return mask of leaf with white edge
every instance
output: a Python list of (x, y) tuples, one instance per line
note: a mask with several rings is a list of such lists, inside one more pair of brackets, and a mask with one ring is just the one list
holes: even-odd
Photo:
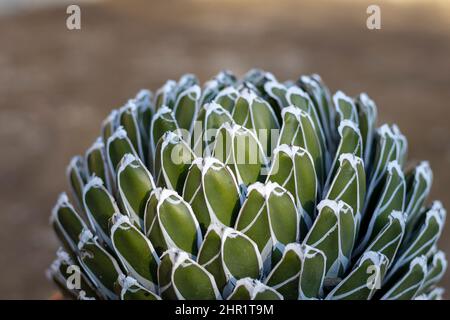
[(165, 105), (158, 109), (158, 110), (152, 119), (150, 127), (150, 150), (149, 159), (154, 159), (156, 152), (156, 147), (159, 141), (164, 134), (169, 131), (173, 132), (178, 130), (179, 128), (173, 112), (170, 108)]
[(404, 174), (398, 162), (396, 160), (388, 163), (388, 174), (381, 193), (380, 197), (367, 205), (364, 212), (363, 217), (362, 227), (367, 230), (365, 234), (361, 236), (356, 252), (360, 254), (370, 240), (374, 239), (389, 221), (390, 214), (394, 211), (404, 212), (406, 195), (406, 186)]
[(392, 211), (388, 217), (388, 221), (384, 227), (371, 242), (367, 247), (365, 251), (373, 251), (378, 252), (384, 254), (388, 258), (389, 262), (389, 266), (392, 265), (402, 241), (405, 231), (406, 220), (406, 216), (404, 213), (397, 211)]
[(380, 287), (386, 273), (388, 263), (388, 259), (382, 254), (368, 250), (361, 258), (353, 270), (326, 296), (326, 300), (370, 300)]
[(328, 191), (324, 199), (339, 201), (343, 201), (351, 207), (356, 221), (356, 234), (358, 234), (359, 225), (361, 220), (361, 214), (363, 207), (366, 190), (366, 178), (362, 159), (352, 154), (344, 154), (339, 157), (339, 167), (331, 183)]
[(58, 199), (56, 204), (53, 209), (50, 221), (54, 228), (57, 234), (63, 243), (71, 253), (75, 253), (79, 250), (77, 247), (80, 235), (84, 229), (88, 229), (85, 223), (80, 217), (70, 202), (66, 194), (67, 193), (61, 193)]
[(188, 132), (192, 132), (194, 122), (197, 116), (198, 111), (199, 107), (199, 100), (201, 96), (201, 88), (197, 85), (189, 87), (184, 91), (179, 94), (175, 103), (174, 112), (175, 118), (180, 128), (187, 130)]
[(116, 129), (118, 125), (118, 113), (117, 109), (110, 112), (110, 113), (104, 120), (102, 123), (101, 134), (103, 142), (106, 146), (108, 140), (112, 135)]
[(137, 106), (137, 117), (141, 135), (143, 139), (143, 147), (144, 155), (146, 155), (146, 146), (149, 140), (150, 124), (152, 118), (154, 113), (153, 97), (153, 93), (148, 90), (142, 89), (135, 95), (134, 101)]
[(218, 93), (214, 100), (214, 101), (231, 114), (234, 108), (237, 99), (239, 95), (239, 93), (235, 88), (231, 87), (226, 87)]
[(109, 172), (105, 156), (105, 147), (101, 137), (100, 136), (86, 152), (85, 156), (86, 172), (89, 177), (94, 175), (102, 179), (106, 183), (108, 190), (112, 191), (111, 180), (110, 182)]
[(231, 168), (236, 177), (238, 184), (244, 187), (261, 179), (261, 177), (267, 170), (268, 160), (265, 156), (264, 151), (259, 141), (252, 131), (242, 126), (235, 124), (224, 123), (218, 130), (213, 149), (212, 155)]
[(429, 292), (428, 291), (427, 296), (428, 300), (443, 300), (443, 296), (445, 292), (445, 289), (443, 288), (438, 287), (436, 288), (435, 288)]
[(203, 267), (191, 259), (189, 257), (185, 252), (181, 252), (177, 256), (173, 264), (171, 279), (171, 284), (178, 300), (221, 300), (222, 298), (220, 293), (217, 287), (213, 276)]
[(182, 251), (174, 248), (171, 248), (162, 254), (160, 258), (161, 259), (157, 272), (159, 289), (159, 293), (162, 299), (172, 300), (176, 300), (177, 298), (176, 294), (172, 285), (172, 272), (174, 264), (177, 259), (177, 256), (181, 254), (186, 254)]
[(118, 166), (121, 160), (125, 154), (129, 153), (139, 157), (131, 142), (127, 136), (127, 132), (122, 127), (118, 127), (114, 133), (108, 139), (106, 150), (106, 156), (111, 175), (112, 175), (115, 184), (116, 180), (116, 175)]
[(447, 262), (446, 257), (444, 252), (440, 250), (432, 256), (432, 260), (428, 267), (428, 272), (423, 285), (421, 286), (420, 292), (424, 293), (432, 288), (441, 280), (445, 273), (447, 269)]
[(140, 159), (131, 154), (125, 154), (120, 163), (117, 174), (117, 187), (120, 198), (126, 213), (134, 224), (142, 227), (143, 223), (146, 203), (150, 193), (155, 187), (152, 176)]
[(83, 159), (81, 156), (74, 156), (71, 160), (66, 170), (66, 175), (67, 175), (70, 187), (75, 200), (80, 208), (83, 208), (83, 188), (86, 182), (87, 177), (86, 176), (84, 170), (85, 167)]
[(119, 115), (118, 117), (119, 121), (119, 125), (122, 126), (127, 133), (127, 136), (134, 148), (142, 159), (144, 155), (143, 152), (142, 139), (140, 133), (140, 129), (138, 121), (137, 106), (134, 100), (129, 100), (123, 107), (119, 109)]
[(257, 280), (250, 278), (244, 278), (237, 281), (233, 292), (228, 296), (227, 300), (283, 300), (283, 296), (278, 292), (274, 289), (264, 284)]
[(140, 284), (139, 284), (137, 280), (132, 277), (123, 275), (119, 277), (119, 282), (121, 287), (121, 291), (120, 296), (121, 300), (161, 300), (161, 298), (150, 290), (148, 290)]
[(270, 265), (277, 262), (281, 257), (285, 247), (287, 244), (298, 241), (299, 237), (299, 229), (300, 225), (299, 218), (293, 197), (288, 191), (275, 182), (269, 182), (265, 185), (259, 182), (249, 186), (247, 198), (244, 203), (239, 213), (236, 223), (236, 229), (246, 235), (256, 243), (260, 252), (266, 269), (270, 270)]
[(276, 182), (289, 191), (294, 196), (296, 205), (303, 219), (304, 226), (300, 229), (300, 239), (302, 239), (306, 230), (310, 228), (315, 217), (316, 203), (318, 195), (318, 182), (312, 157), (308, 151), (300, 147), (283, 144), (274, 149), (273, 156), (272, 166), (267, 177), (267, 181)]
[(390, 269), (387, 276), (387, 280), (392, 277), (411, 262), (415, 258), (427, 254), (433, 248), (440, 236), (445, 223), (446, 211), (438, 202), (431, 209), (427, 211), (423, 223), (420, 228), (414, 232), (409, 241), (404, 241), (400, 249), (399, 255), (394, 264)]
[(358, 111), (359, 119), (359, 128), (361, 133), (364, 153), (363, 157), (366, 168), (369, 168), (369, 164), (372, 153), (373, 147), (375, 129), (377, 117), (377, 108), (375, 102), (365, 93), (361, 93), (355, 100), (356, 106)]
[(196, 256), (199, 248), (202, 242), (202, 237), (199, 225), (195, 216), (189, 204), (173, 190), (164, 189), (153, 193), (157, 201), (156, 206), (152, 196), (146, 206), (146, 214), (145, 219), (146, 233), (155, 249), (160, 254), (171, 248), (176, 248), (184, 251), (188, 253), (192, 256)]
[(336, 111), (336, 128), (345, 120), (349, 120), (357, 124), (359, 123), (359, 118), (357, 109), (355, 103), (352, 98), (347, 95), (341, 91), (337, 91), (333, 96), (333, 100)]
[(249, 277), (253, 279), (261, 279), (263, 268), (263, 262), (256, 243), (243, 233), (227, 227), (223, 232), (221, 240), (221, 257), (224, 273), (227, 280), (227, 286), (224, 290), (224, 295), (227, 296), (230, 291), (235, 285), (237, 280)]
[(112, 255), (101, 246), (93, 236), (91, 232), (87, 230), (84, 230), (80, 237), (80, 241), (78, 244), (79, 253), (78, 260), (90, 279), (98, 288), (101, 293), (108, 299), (118, 299), (117, 295), (115, 291), (117, 280), (122, 273), (119, 265)]
[(160, 88), (156, 91), (155, 97), (155, 101), (154, 103), (156, 111), (157, 111), (165, 106), (171, 107), (171, 103), (172, 105), (174, 101), (174, 96), (177, 85), (176, 81), (172, 80), (167, 80), (165, 84)]
[(322, 251), (326, 257), (326, 276), (329, 278), (336, 278), (342, 276), (350, 266), (350, 261), (355, 239), (356, 221), (351, 207), (342, 201), (326, 200), (322, 200), (317, 206), (319, 213), (313, 225), (304, 239), (304, 243), (317, 249)]
[(211, 223), (224, 225), (225, 226), (230, 226), (234, 225), (240, 206), (240, 192), (235, 178), (230, 168), (229, 168), (215, 158), (208, 157), (206, 158), (199, 158), (195, 159), (187, 175), (183, 191), (183, 197), (191, 206), (203, 231), (205, 231)]
[(413, 259), (410, 263), (408, 272), (391, 287), (380, 299), (383, 300), (409, 300), (413, 299), (419, 291), (423, 284), (427, 275), (427, 271), (426, 256), (420, 256)]
[(165, 187), (177, 191), (181, 193), (188, 170), (193, 161), (195, 156), (189, 145), (178, 135), (170, 131), (165, 133), (159, 141), (157, 146), (154, 164), (154, 168), (156, 184), (161, 187)]
[(406, 208), (405, 210), (407, 214), (407, 233), (411, 232), (414, 228), (417, 222), (420, 218), (422, 207), (426, 200), (430, 192), (433, 178), (432, 172), (428, 162), (424, 161), (419, 164), (413, 171), (409, 173), (406, 179), (407, 183)]
[(115, 222), (111, 229), (111, 238), (115, 252), (124, 266), (128, 273), (147, 289), (154, 292), (157, 292), (157, 269), (160, 261), (151, 243), (131, 222), (127, 216), (116, 214), (113, 219)]
[(319, 137), (318, 136), (312, 119), (309, 114), (300, 109), (293, 106), (282, 109), (283, 126), (282, 126), (278, 142), (278, 146), (284, 144), (298, 146), (308, 151), (313, 159), (318, 181), (322, 184), (324, 180), (325, 170), (325, 158), (322, 149)]
[(112, 223), (112, 216), (120, 211), (116, 203), (114, 198), (105, 187), (102, 180), (97, 177), (92, 177), (85, 187), (83, 193), (83, 201), (85, 210), (91, 226), (102, 241), (106, 243), (111, 247), (110, 230)]
[(267, 81), (264, 85), (265, 92), (272, 98), (277, 102), (278, 108), (280, 110), (281, 110), (289, 105), (286, 95), (287, 95), (287, 91), (288, 89), (282, 84), (276, 81)]

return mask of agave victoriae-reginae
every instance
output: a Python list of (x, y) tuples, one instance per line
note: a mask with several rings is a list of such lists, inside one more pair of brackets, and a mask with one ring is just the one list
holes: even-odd
[[(444, 253), (436, 248), (436, 244), (442, 232), (446, 213), (440, 202), (426, 203), (433, 179), (428, 162), (423, 162), (406, 171), (407, 140), (395, 125), (376, 126), (377, 110), (373, 101), (364, 93), (352, 99), (340, 91), (331, 96), (318, 75), (302, 76), (295, 82), (279, 83), (272, 74), (253, 69), (240, 80), (228, 72), (221, 72), (201, 88), (195, 75), (186, 74), (178, 82), (168, 81), (154, 95), (145, 89), (118, 110), (114, 110), (104, 121), (100, 136), (84, 155), (73, 158), (67, 172), (73, 195), (73, 203), (63, 192), (52, 212), (51, 222), (62, 244), (48, 274), (68, 296), (76, 298), (127, 299), (439, 299), (443, 290), (436, 285), (445, 272), (447, 264)], [(69, 281), (75, 269), (79, 273), (75, 285)]]

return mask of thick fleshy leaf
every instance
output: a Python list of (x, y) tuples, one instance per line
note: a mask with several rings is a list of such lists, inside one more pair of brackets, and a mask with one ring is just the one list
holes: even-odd
[(91, 179), (84, 188), (83, 197), (84, 207), (92, 228), (103, 242), (104, 242), (111, 246), (110, 235), (110, 228), (112, 224), (112, 216), (120, 211), (114, 198), (105, 187), (102, 180), (97, 177), (92, 177)]
[(151, 243), (130, 221), (128, 217), (118, 214), (114, 216), (115, 222), (111, 229), (111, 239), (116, 253), (128, 273), (147, 289), (154, 292), (157, 292), (157, 269), (160, 261)]
[(428, 162), (424, 161), (417, 166), (406, 178), (407, 184), (406, 209), (407, 219), (407, 232), (410, 233), (415, 227), (417, 222), (420, 218), (420, 213), (424, 211), (422, 211), (422, 207), (428, 196), (430, 192), (433, 178), (432, 172)]
[(277, 102), (278, 109), (281, 110), (289, 105), (289, 103), (287, 99), (287, 91), (288, 89), (283, 84), (273, 80), (271, 81), (267, 81), (264, 85), (264, 89), (267, 94), (273, 99)]
[(339, 159), (339, 167), (331, 183), (328, 191), (324, 199), (339, 201), (343, 201), (351, 207), (356, 223), (356, 234), (358, 234), (359, 225), (361, 220), (361, 214), (363, 207), (366, 188), (366, 178), (362, 159), (352, 154), (342, 154)]
[(94, 175), (102, 179), (106, 184), (110, 192), (112, 189), (109, 173), (105, 156), (105, 147), (101, 137), (100, 136), (86, 152), (85, 156), (86, 172), (89, 177)]
[(242, 126), (235, 124), (224, 123), (219, 129), (216, 137), (212, 155), (231, 168), (236, 177), (238, 183), (242, 188), (261, 179), (263, 174), (267, 172), (268, 161), (265, 156), (264, 151), (259, 141), (252, 131)]
[(216, 284), (213, 276), (203, 267), (191, 259), (189, 257), (185, 252), (181, 252), (177, 256), (173, 264), (171, 279), (171, 284), (178, 300), (221, 300), (222, 298)]
[(122, 126), (127, 133), (127, 136), (136, 151), (142, 159), (144, 155), (143, 150), (142, 139), (140, 133), (140, 129), (138, 121), (138, 113), (137, 109), (138, 107), (134, 100), (129, 100), (123, 107), (119, 109), (119, 113), (118, 117), (119, 121), (119, 125)]
[(136, 95), (134, 101), (137, 106), (137, 115), (139, 127), (143, 142), (144, 155), (147, 155), (145, 145), (148, 144), (149, 139), (150, 125), (151, 119), (154, 113), (153, 97), (153, 93), (149, 90), (141, 89)]
[(177, 121), (179, 127), (186, 130), (190, 133), (192, 131), (195, 119), (196, 119), (199, 107), (199, 100), (201, 96), (201, 90), (198, 85), (194, 85), (185, 89), (184, 91), (179, 94), (175, 103), (174, 112), (175, 118)]
[(202, 242), (200, 227), (194, 214), (189, 204), (182, 199), (175, 191), (166, 189), (155, 189), (150, 196), (146, 206), (144, 227), (145, 225), (145, 231), (156, 251), (160, 254), (171, 248), (176, 248), (184, 251), (188, 253), (192, 256), (196, 256), (199, 248)]
[(132, 154), (136, 157), (140, 157), (139, 156), (127, 135), (127, 133), (122, 127), (118, 127), (114, 133), (108, 139), (106, 150), (106, 156), (110, 171), (115, 184), (116, 180), (116, 175), (119, 164), (124, 155), (128, 153)]
[(227, 299), (230, 300), (283, 300), (283, 296), (278, 292), (274, 289), (264, 284), (257, 280), (249, 278), (245, 278), (237, 281), (236, 286), (233, 291)]
[(379, 231), (376, 236), (367, 247), (365, 251), (373, 251), (381, 253), (386, 256), (389, 262), (389, 266), (392, 264), (397, 253), (404, 235), (405, 231), (406, 220), (406, 216), (404, 213), (397, 211), (392, 211), (388, 217), (388, 221), (384, 227), (384, 228)]
[(121, 300), (161, 300), (161, 298), (157, 295), (151, 291), (147, 289), (140, 284), (139, 284), (137, 280), (129, 276), (126, 277), (124, 276), (119, 277), (119, 282), (122, 289), (120, 295)]
[(177, 85), (176, 81), (172, 80), (168, 80), (160, 89), (158, 89), (155, 95), (155, 101), (154, 103), (156, 111), (157, 111), (164, 106), (172, 107), (175, 97), (174, 97)]
[(69, 251), (74, 253), (78, 251), (78, 246), (79, 237), (84, 229), (89, 229), (84, 222), (80, 217), (70, 202), (66, 194), (61, 192), (56, 204), (53, 209), (50, 221), (54, 228), (57, 234), (61, 239), (61, 242), (66, 246)]
[(269, 182), (265, 185), (258, 182), (249, 186), (247, 197), (239, 213), (235, 228), (246, 235), (256, 243), (261, 254), (266, 269), (270, 270), (271, 258), (274, 263), (280, 259), (286, 245), (297, 241), (299, 237), (300, 218), (297, 212), (294, 200), (291, 194), (277, 183)]
[(259, 279), (262, 275), (263, 263), (256, 243), (244, 234), (231, 228), (227, 228), (223, 232), (221, 240), (221, 255), (222, 265), (227, 282), (227, 286), (224, 290), (224, 295), (227, 296), (231, 290), (236, 285), (236, 281), (248, 277), (255, 279)]
[(275, 146), (273, 143), (272, 130), (280, 127), (275, 113), (268, 103), (266, 101), (259, 97), (252, 91), (248, 89), (244, 89), (241, 93), (240, 97), (237, 100), (232, 115), (235, 122), (240, 125), (254, 131), (255, 134), (258, 138), (266, 154), (270, 154)]
[(77, 205), (81, 208), (83, 208), (83, 188), (86, 182), (87, 177), (84, 171), (85, 166), (82, 156), (74, 156), (70, 162), (66, 170), (66, 174), (68, 178), (69, 184), (71, 190)]
[(358, 263), (348, 276), (347, 276), (327, 295), (326, 300), (368, 300), (372, 298), (376, 291), (380, 289), (383, 280), (387, 270), (388, 260), (383, 254), (371, 251), (367, 251), (361, 258)]
[(110, 113), (104, 120), (102, 123), (101, 134), (103, 141), (104, 145), (107, 145), (108, 140), (112, 135), (118, 126), (118, 110), (114, 110), (110, 112)]
[(331, 170), (328, 174), (327, 184), (329, 184), (335, 176), (336, 173), (339, 168), (341, 155), (346, 154), (351, 154), (356, 156), (362, 158), (363, 154), (362, 145), (362, 140), (359, 128), (358, 128), (357, 124), (349, 120), (344, 120), (339, 123), (338, 130), (340, 140), (336, 152), (335, 157), (331, 166)]
[(158, 110), (152, 119), (150, 127), (150, 152), (149, 159), (153, 159), (156, 154), (156, 147), (160, 139), (165, 133), (169, 131), (173, 132), (178, 130), (179, 128), (176, 120), (174, 114), (170, 108), (165, 105), (158, 109)]
[(176, 300), (177, 297), (172, 284), (172, 273), (173, 267), (177, 258), (181, 254), (186, 254), (182, 251), (174, 248), (171, 248), (162, 254), (160, 258), (161, 260), (158, 266), (157, 275), (158, 277), (159, 293), (162, 299), (172, 300)]
[(336, 278), (341, 276), (347, 271), (350, 266), (350, 261), (355, 239), (356, 221), (351, 207), (342, 201), (326, 200), (322, 200), (317, 206), (319, 213), (313, 225), (305, 238), (304, 243), (317, 249), (322, 251), (326, 257), (326, 274), (328, 278)]
[(53, 262), (48, 271), (48, 276), (50, 276), (63, 291), (64, 293), (68, 293), (70, 298), (75, 298), (96, 299), (99, 295), (94, 285), (85, 274), (84, 272), (76, 262), (72, 260), (68, 253), (61, 248), (57, 249), (57, 259)]
[(80, 241), (78, 244), (79, 254), (78, 259), (80, 263), (93, 283), (97, 286), (100, 292), (108, 299), (118, 299), (117, 295), (115, 291), (117, 280), (122, 273), (119, 265), (112, 255), (101, 246), (96, 240), (90, 231), (85, 230), (80, 237)]
[(440, 203), (436, 203), (431, 209), (426, 212), (423, 223), (421, 223), (421, 227), (416, 230), (411, 237), (411, 239), (403, 243), (398, 258), (390, 269), (389, 273), (386, 277), (389, 279), (402, 270), (402, 268), (410, 263), (413, 259), (422, 255), (426, 255), (433, 248), (440, 236), (445, 222), (446, 212)]
[(389, 289), (381, 298), (383, 300), (410, 300), (414, 298), (419, 291), (423, 284), (427, 275), (427, 271), (426, 256), (420, 256), (413, 259), (410, 263), (408, 272)]
[(155, 165), (154, 169), (157, 186), (164, 187), (177, 191), (181, 193), (188, 170), (195, 157), (194, 153), (186, 142), (178, 135), (171, 131), (164, 133), (157, 146), (154, 165)]
[(322, 150), (319, 138), (315, 129), (313, 121), (309, 114), (298, 108), (293, 106), (290, 106), (282, 110), (283, 124), (278, 142), (278, 146), (284, 144), (298, 146), (308, 151), (313, 159), (317, 178), (321, 185), (324, 180), (325, 164), (325, 159)]
[(231, 114), (234, 108), (235, 104), (236, 101), (239, 95), (239, 93), (235, 88), (231, 87), (227, 87), (218, 93), (214, 100), (214, 101)]
[(326, 269), (326, 257), (321, 251), (307, 245), (301, 245), (297, 243), (291, 243), (286, 246), (283, 256), (279, 262), (272, 270), (264, 282), (282, 294), (285, 299), (293, 300), (298, 299), (311, 299), (318, 298), (322, 293), (322, 287)]
[(364, 249), (369, 241), (374, 239), (389, 221), (390, 220), (389, 216), (394, 211), (404, 212), (406, 191), (406, 185), (403, 172), (397, 161), (393, 161), (388, 164), (388, 175), (383, 187), (380, 197), (367, 205), (363, 217), (363, 227), (367, 230), (365, 234), (361, 236), (356, 252), (359, 253)]
[(238, 186), (235, 178), (231, 170), (215, 158), (207, 157), (209, 158), (199, 158), (195, 159), (187, 175), (183, 191), (183, 197), (191, 206), (203, 231), (205, 231), (212, 222), (226, 226), (230, 226), (234, 225), (240, 206), (240, 195)]
[(376, 105), (372, 99), (365, 93), (361, 93), (355, 100), (356, 106), (358, 111), (359, 121), (359, 128), (361, 133), (364, 153), (363, 157), (366, 168), (369, 168), (369, 163), (371, 158), (373, 147), (375, 129), (377, 117), (377, 109)]
[(435, 286), (442, 278), (445, 273), (447, 269), (447, 262), (444, 251), (437, 251), (432, 257), (431, 263), (428, 266), (428, 272), (424, 282), (419, 292), (425, 293)]
[(276, 182), (286, 189), (294, 196), (296, 205), (299, 211), (305, 225), (301, 229), (300, 239), (304, 237), (305, 230), (310, 228), (315, 217), (316, 203), (318, 196), (318, 183), (313, 159), (308, 151), (300, 147), (283, 144), (277, 147), (273, 153), (273, 157), (272, 166), (267, 177), (267, 181)]
[(337, 91), (333, 96), (333, 100), (336, 111), (336, 127), (338, 127), (343, 120), (349, 120), (357, 124), (359, 123), (359, 118), (357, 109), (355, 103), (352, 98), (347, 95), (341, 91)]

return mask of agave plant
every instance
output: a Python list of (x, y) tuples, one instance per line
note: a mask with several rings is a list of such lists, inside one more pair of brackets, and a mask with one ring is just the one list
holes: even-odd
[(122, 107), (112, 112), (103, 123), (100, 136), (83, 156), (75, 156), (66, 169), (74, 202), (63, 192), (52, 211), (51, 223), (62, 244), (48, 274), (68, 297), (84, 299), (441, 299), (443, 290), (437, 286), (447, 267), (445, 255), (435, 247), (443, 229), (446, 212), (438, 200), (427, 207), (426, 201), (432, 184), (432, 173), (426, 161), (406, 171), (407, 141), (395, 124), (376, 127), (377, 110), (375, 103), (364, 93), (352, 98), (339, 91), (332, 96), (318, 75), (302, 76), (296, 81), (278, 82), (272, 74), (254, 69), (239, 80), (229, 72), (221, 72), (201, 88), (196, 77), (187, 73), (178, 82), (170, 80), (154, 94), (144, 89)]

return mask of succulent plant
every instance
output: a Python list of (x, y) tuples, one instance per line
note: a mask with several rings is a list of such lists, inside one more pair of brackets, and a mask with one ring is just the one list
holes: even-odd
[(436, 244), (442, 232), (446, 212), (438, 200), (427, 207), (426, 201), (432, 184), (432, 173), (426, 161), (406, 171), (407, 141), (395, 124), (376, 127), (377, 110), (375, 103), (364, 93), (352, 98), (339, 91), (332, 96), (318, 75), (302, 76), (296, 81), (278, 82), (273, 74), (253, 69), (240, 80), (229, 72), (221, 72), (201, 88), (196, 77), (190, 74), (182, 76), (178, 82), (170, 80), (154, 94), (144, 89), (119, 109), (112, 111), (103, 123), (100, 136), (83, 156), (74, 157), (67, 170), (73, 201), (63, 192), (52, 211), (51, 223), (62, 244), (48, 274), (68, 297), (83, 299), (420, 299), (439, 299), (444, 291), (436, 285), (445, 272), (447, 264), (444, 253), (438, 250)]

